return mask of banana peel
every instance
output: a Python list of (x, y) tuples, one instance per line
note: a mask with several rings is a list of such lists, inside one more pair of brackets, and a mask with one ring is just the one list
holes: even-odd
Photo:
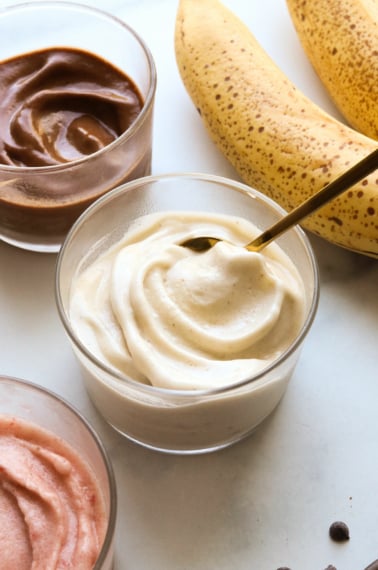
[(376, 140), (378, 139), (378, 2), (374, 0), (304, 0), (286, 0), (287, 7), (302, 46), (308, 58), (331, 98), (348, 123), (357, 130)]

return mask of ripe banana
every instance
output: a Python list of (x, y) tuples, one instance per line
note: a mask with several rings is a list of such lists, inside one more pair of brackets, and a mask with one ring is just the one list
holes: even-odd
[[(175, 51), (178, 68), (187, 91), (196, 106), (211, 137), (245, 182), (271, 197), (289, 211), (377, 147), (378, 143), (336, 120), (311, 101), (295, 87), (273, 62), (241, 20), (217, 0), (180, 0), (176, 16), (175, 35)], [(308, 229), (333, 243), (378, 258), (378, 173), (372, 175), (307, 218), (303, 224)]]
[(374, 0), (304, 0), (286, 0), (289, 12), (304, 50), (331, 97), (342, 114), (353, 127), (374, 139), (378, 140), (378, 2)]

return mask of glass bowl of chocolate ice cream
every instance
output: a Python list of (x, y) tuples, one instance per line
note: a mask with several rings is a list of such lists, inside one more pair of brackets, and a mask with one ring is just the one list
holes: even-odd
[(36, 251), (52, 252), (58, 251), (65, 236), (75, 220), (94, 200), (121, 183), (149, 174), (151, 167), (153, 111), (156, 85), (156, 69), (151, 53), (142, 38), (126, 23), (100, 10), (76, 3), (41, 1), (13, 5), (0, 9), (0, 35), (2, 39), (0, 50), (0, 239), (19, 247)]

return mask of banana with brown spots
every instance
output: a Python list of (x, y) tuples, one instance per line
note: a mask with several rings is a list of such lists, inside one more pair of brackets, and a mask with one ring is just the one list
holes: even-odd
[[(217, 0), (180, 0), (176, 17), (175, 36), (175, 51), (178, 68), (185, 86), (211, 137), (245, 182), (271, 197), (289, 211), (377, 147), (377, 142), (343, 124), (329, 115), (297, 89), (274, 63), (241, 20)], [(331, 242), (367, 255), (378, 257), (378, 173), (375, 173), (306, 219), (303, 226)]]
[(374, 139), (378, 138), (378, 0), (286, 0), (291, 17), (304, 50), (331, 97), (342, 114), (353, 127)]

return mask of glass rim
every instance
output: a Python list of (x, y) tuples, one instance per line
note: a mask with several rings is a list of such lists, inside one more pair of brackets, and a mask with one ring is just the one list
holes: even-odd
[[(35, 391), (40, 392), (54, 400), (71, 412), (88, 431), (100, 454), (106, 472), (109, 488), (110, 504), (106, 532), (102, 545), (93, 570), (101, 570), (103, 564), (106, 560), (109, 553), (112, 547), (115, 531), (117, 512), (117, 491), (114, 470), (107, 451), (100, 437), (94, 428), (78, 409), (66, 399), (50, 389), (31, 381), (8, 375), (0, 374), (0, 383), (5, 382), (22, 386)], [(59, 435), (64, 440), (66, 439)]]
[(0, 7), (0, 20), (1, 17), (19, 9), (37, 9), (43, 7), (64, 8), (68, 9), (70, 8), (84, 11), (95, 15), (115, 24), (129, 33), (136, 41), (142, 49), (146, 57), (149, 73), (149, 84), (146, 96), (143, 99), (143, 106), (140, 112), (130, 126), (114, 140), (102, 148), (90, 154), (80, 158), (59, 164), (40, 166), (20, 166), (4, 164), (0, 164), (0, 172), (8, 172), (14, 174), (22, 174), (26, 173), (30, 175), (57, 172), (77, 167), (84, 163), (86, 164), (117, 147), (133, 136), (136, 131), (138, 131), (148, 115), (153, 105), (157, 83), (157, 74), (156, 65), (151, 51), (144, 39), (129, 24), (118, 17), (100, 8), (90, 6), (79, 2), (68, 0), (35, 0), (27, 2), (19, 2), (15, 4)]
[(152, 183), (167, 180), (188, 178), (194, 180), (207, 181), (220, 184), (242, 193), (253, 199), (258, 199), (281, 215), (287, 213), (280, 205), (251, 186), (223, 176), (193, 172), (172, 173), (152, 175), (130, 181), (115, 188), (99, 198), (87, 208), (75, 222), (69, 231), (58, 254), (55, 273), (55, 298), (59, 316), (66, 332), (74, 346), (94, 365), (111, 377), (115, 381), (146, 393), (168, 398), (180, 398), (185, 401), (197, 397), (205, 397), (218, 396), (244, 387), (251, 383), (256, 383), (289, 358), (300, 346), (310, 329), (316, 314), (319, 298), (319, 275), (318, 266), (312, 246), (307, 236), (300, 226), (295, 226), (286, 233), (294, 232), (297, 236), (307, 254), (312, 273), (313, 283), (313, 291), (310, 305), (300, 331), (295, 339), (286, 350), (267, 366), (251, 377), (245, 378), (230, 385), (215, 388), (200, 390), (184, 390), (158, 387), (141, 383), (108, 366), (87, 349), (77, 336), (65, 311), (60, 290), (60, 276), (65, 254), (77, 232), (86, 221), (87, 217), (101, 208), (103, 204), (111, 200), (118, 195), (122, 195), (129, 190)]

